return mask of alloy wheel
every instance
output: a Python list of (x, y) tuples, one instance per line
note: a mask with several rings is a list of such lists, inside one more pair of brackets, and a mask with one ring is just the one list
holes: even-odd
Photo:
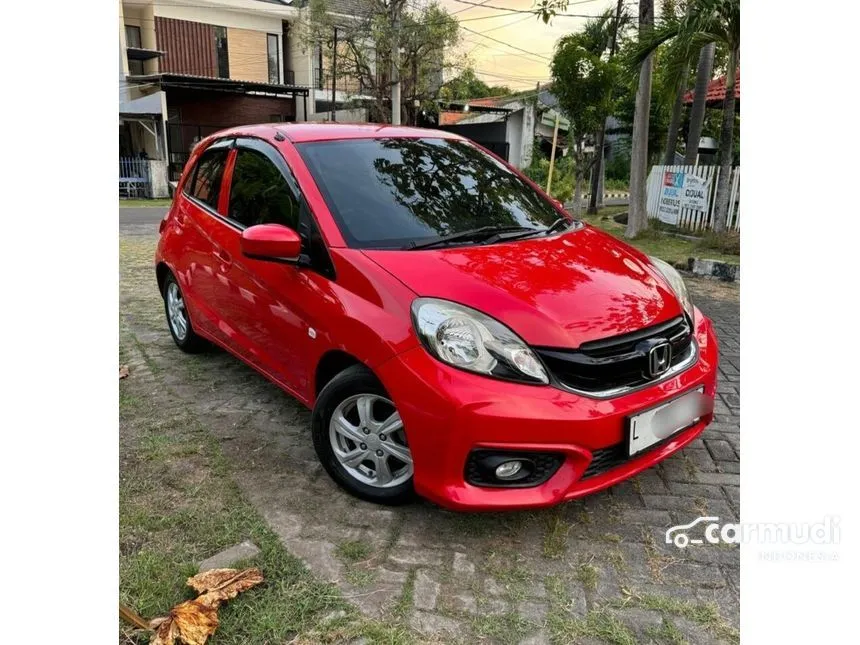
[(185, 304), (178, 286), (174, 281), (169, 283), (166, 294), (168, 315), (169, 323), (173, 332), (179, 341), (183, 341), (188, 333), (188, 322)]
[(407, 445), (402, 421), (393, 403), (387, 398), (374, 394), (358, 394), (345, 399), (334, 409), (329, 426), (329, 437), (336, 458), (350, 476), (362, 483), (379, 488), (387, 488), (400, 485), (412, 476), (413, 466), (411, 454)]

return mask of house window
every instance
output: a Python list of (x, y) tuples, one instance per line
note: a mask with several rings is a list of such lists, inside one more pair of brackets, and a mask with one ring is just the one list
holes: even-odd
[(126, 46), (133, 48), (142, 48), (141, 39), (141, 29), (139, 26), (125, 25), (126, 39)]
[(133, 76), (138, 75), (144, 75), (144, 66), (142, 60), (137, 60), (130, 59), (128, 62), (129, 75)]
[(267, 41), (268, 65), (268, 77), (270, 83), (277, 84), (280, 82), (279, 74), (280, 64), (280, 60), (278, 44), (278, 36), (274, 34), (267, 34)]
[(221, 78), (229, 78), (228, 46), (227, 35), (227, 31), (226, 27), (220, 26), (215, 26), (216, 51), (218, 70), (218, 76)]

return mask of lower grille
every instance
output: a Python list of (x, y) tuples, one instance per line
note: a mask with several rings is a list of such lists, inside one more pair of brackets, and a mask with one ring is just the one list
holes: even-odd
[[(581, 477), (583, 479), (599, 475), (622, 465), (630, 459), (627, 454), (624, 444), (620, 443), (609, 447), (593, 451), (592, 456), (592, 460)], [(646, 454), (644, 452), (639, 454)]]
[[(555, 383), (575, 391), (599, 396), (645, 385), (660, 378), (663, 374), (676, 367), (682, 367), (685, 362), (690, 361), (695, 351), (691, 324), (685, 316), (680, 316), (665, 323), (631, 333), (582, 344), (578, 349), (534, 348), (551, 373)], [(668, 363), (662, 365), (663, 371), (657, 374), (653, 374), (649, 363), (650, 350), (661, 343), (665, 348), (667, 342), (671, 349)]]
[[(544, 453), (480, 449), (471, 451), (467, 459), (465, 470), (465, 478), (468, 483), (475, 486), (499, 488), (520, 488), (537, 486), (545, 482), (558, 470), (564, 459), (563, 455), (559, 453)], [(503, 481), (495, 477), (493, 468), (488, 467), (482, 463), (494, 457), (500, 457), (504, 460), (521, 460), (529, 464), (530, 472), (524, 478), (513, 481)]]

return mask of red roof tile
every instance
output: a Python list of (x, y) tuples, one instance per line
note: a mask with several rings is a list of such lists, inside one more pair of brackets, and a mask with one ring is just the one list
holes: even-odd
[[(725, 97), (725, 86), (726, 82), (725, 75), (721, 77), (713, 80), (708, 84), (706, 96), (706, 102), (708, 105), (715, 104), (721, 104)], [(736, 76), (735, 89), (735, 98), (740, 99), (740, 68), (738, 68)], [(684, 97), (684, 104), (691, 104), (693, 101), (694, 91), (689, 91)]]

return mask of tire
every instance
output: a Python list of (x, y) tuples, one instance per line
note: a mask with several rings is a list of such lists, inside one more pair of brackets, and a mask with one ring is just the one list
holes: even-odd
[(395, 407), (388, 394), (373, 373), (363, 366), (357, 365), (343, 370), (324, 387), (317, 399), (312, 416), (312, 431), (314, 447), (324, 468), (337, 484), (351, 494), (364, 500), (387, 505), (401, 505), (414, 499), (412, 461), (402, 424)]
[[(162, 287), (162, 292), (168, 328), (175, 343), (181, 350), (187, 353), (198, 353), (205, 350), (208, 346), (208, 342), (194, 332), (185, 304), (185, 300), (175, 276), (169, 272)], [(174, 305), (176, 309), (172, 312)]]

